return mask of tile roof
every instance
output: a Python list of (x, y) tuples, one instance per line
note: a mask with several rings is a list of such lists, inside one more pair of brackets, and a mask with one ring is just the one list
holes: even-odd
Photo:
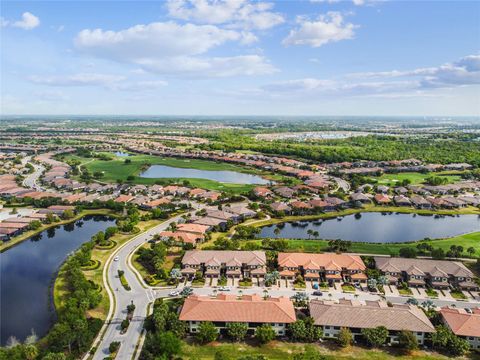
[(235, 295), (220, 294), (215, 298), (205, 296), (191, 295), (185, 301), (180, 314), (180, 320), (187, 321), (237, 322), (274, 323), (292, 323), (296, 321), (296, 317), (293, 303), (287, 297), (272, 298), (264, 299), (258, 295), (243, 295), (240, 299)]
[(449, 275), (461, 277), (474, 277), (473, 273), (461, 262), (445, 260), (416, 259), (414, 258), (398, 258), (378, 257), (374, 257), (377, 268), (383, 271), (392, 271), (389, 270), (392, 266), (400, 271), (404, 271), (408, 273), (411, 269), (416, 274), (417, 272), (434, 275), (440, 271)]
[(266, 265), (266, 257), (264, 251), (233, 251), (211, 250), (191, 250), (186, 252), (182, 260), (182, 264), (194, 264), (198, 265), (203, 263), (206, 264), (215, 259), (215, 262), (224, 263), (228, 266), (231, 261), (235, 263), (239, 261), (248, 265)]
[(463, 309), (442, 308), (440, 312), (446, 322), (455, 335), (463, 336), (467, 336), (480, 337), (480, 308), (475, 309), (473, 314), (469, 314)]
[(384, 302), (380, 301), (376, 302), (372, 301), (367, 301), (364, 306), (359, 301), (345, 300), (341, 300), (337, 303), (330, 301), (311, 300), (310, 305), (310, 313), (314, 320), (316, 325), (337, 326), (355, 328), (372, 328), (380, 326), (384, 326), (389, 330), (399, 331), (400, 330), (408, 330), (416, 332), (434, 332), (434, 327), (420, 308), (412, 305), (394, 305), (390, 307)]
[(339, 269), (344, 268), (351, 270), (364, 270), (366, 269), (365, 265), (359, 256), (354, 255), (330, 253), (312, 254), (314, 253), (278, 253), (278, 263), (280, 267), (304, 267), (312, 262), (316, 263), (319, 267)]

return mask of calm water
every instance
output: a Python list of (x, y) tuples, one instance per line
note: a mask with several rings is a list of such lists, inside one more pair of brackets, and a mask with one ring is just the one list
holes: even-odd
[(139, 176), (146, 178), (192, 178), (207, 179), (225, 183), (250, 184), (267, 184), (271, 182), (259, 176), (232, 171), (212, 171), (184, 168), (179, 168), (161, 165), (152, 165), (144, 172)]
[(22, 341), (31, 333), (32, 328), (39, 337), (45, 335), (55, 318), (50, 286), (57, 270), (69, 253), (75, 250), (83, 243), (89, 240), (96, 233), (114, 225), (114, 220), (103, 216), (90, 216), (73, 223), (49, 229), (30, 239), (0, 254), (0, 291), (1, 345), (4, 345), (9, 337), (13, 336)]
[(318, 231), (320, 239), (340, 239), (358, 242), (386, 243), (415, 241), (427, 238), (443, 238), (480, 230), (480, 217), (476, 215), (466, 215), (437, 218), (433, 216), (423, 216), (412, 214), (402, 214), (362, 213), (360, 217), (353, 215), (345, 216), (340, 221), (336, 219), (302, 222), (295, 224), (287, 223), (277, 236), (274, 232), (276, 225), (263, 227), (258, 237), (285, 238), (294, 238), (309, 239), (308, 230)]
[(131, 156), (129, 155), (131, 154), (127, 153), (124, 152), (118, 151), (114, 153), (117, 157), (126, 157)]

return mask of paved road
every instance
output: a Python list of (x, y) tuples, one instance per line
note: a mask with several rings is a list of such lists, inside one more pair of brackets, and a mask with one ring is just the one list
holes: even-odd
[[(93, 358), (95, 360), (100, 360), (109, 355), (108, 347), (112, 341), (120, 341), (121, 345), (116, 359), (132, 359), (143, 328), (143, 322), (147, 314), (147, 305), (155, 299), (153, 290), (143, 288), (131, 268), (127, 266), (128, 256), (133, 252), (136, 247), (149, 240), (154, 234), (164, 230), (168, 227), (171, 222), (176, 221), (182, 216), (179, 215), (139, 235), (127, 243), (113, 254), (104, 271), (104, 284), (106, 276), (112, 289), (116, 304), (114, 314), (108, 324), (106, 324), (107, 328), (102, 340), (97, 346), (97, 350)], [(125, 319), (127, 315), (126, 307), (131, 303), (132, 300), (135, 304), (136, 308), (133, 314), (133, 319), (125, 334), (120, 334), (120, 322)], [(124, 289), (117, 274), (117, 270), (124, 270), (126, 278), (131, 288), (130, 292)], [(118, 261), (112, 260), (118, 256)]]
[[(37, 182), (40, 177), (45, 170), (45, 168), (43, 165), (37, 164), (30, 162), (34, 168), (34, 172), (26, 176), (23, 181), (23, 186), (29, 188), (36, 190), (43, 190)], [(26, 157), (23, 159), (25, 163), (29, 162), (31, 159), (31, 157)]]
[(331, 176), (332, 179), (337, 182), (338, 187), (343, 189), (345, 193), (348, 193), (350, 190), (350, 184), (345, 180), (337, 177)]

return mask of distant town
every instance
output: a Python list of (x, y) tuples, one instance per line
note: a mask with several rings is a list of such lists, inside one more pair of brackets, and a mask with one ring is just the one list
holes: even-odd
[[(289, 136), (264, 134), (253, 123), (242, 124), (244, 134), (236, 136), (228, 124), (215, 120), (198, 121), (194, 129), (168, 122), (168, 131), (151, 131), (156, 121), (108, 123), (91, 120), (87, 127), (65, 128), (63, 121), (45, 124), (36, 120), (27, 120), (0, 130), (0, 225), (2, 276), (11, 272), (12, 279), (2, 284), (2, 325), (2, 344), (13, 350), (33, 334), (40, 339), (39, 351), (96, 359), (108, 357), (151, 359), (163, 351), (157, 344), (167, 342), (200, 358), (219, 357), (233, 344), (242, 343), (249, 355), (270, 358), (264, 344), (274, 344), (279, 353), (289, 348), (305, 357), (309, 351), (329, 358), (346, 348), (361, 352), (377, 349), (386, 359), (408, 353), (434, 359), (452, 356), (474, 358), (480, 347), (480, 261), (480, 145), (476, 129), (460, 130), (462, 122), (415, 136), (408, 129), (393, 135), (370, 133), (368, 127), (343, 130), (349, 136), (333, 137), (309, 123), (279, 122), (275, 128), (290, 128)], [(40, 301), (35, 317), (26, 316), (22, 328), (5, 311), (30, 313), (16, 297), (29, 293)], [(18, 280), (32, 282), (35, 272), (45, 272), (45, 278), (22, 295), (13, 293)], [(29, 263), (30, 273), (26, 275), (13, 265), (16, 260)], [(295, 129), (302, 135), (306, 125), (317, 135), (295, 138)], [(56, 256), (58, 262), (34, 263), (37, 257)], [(57, 317), (52, 326), (48, 307), (56, 309)], [(84, 323), (83, 330), (75, 330), (72, 320)], [(42, 250), (36, 246), (51, 242), (57, 245)], [(63, 247), (69, 236), (76, 243)], [(367, 152), (354, 151), (361, 143)], [(444, 143), (435, 144), (440, 132)], [(53, 278), (52, 297), (47, 296)]]

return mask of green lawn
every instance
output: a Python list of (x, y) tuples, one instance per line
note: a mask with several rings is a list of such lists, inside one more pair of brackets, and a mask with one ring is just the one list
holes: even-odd
[[(126, 181), (128, 176), (134, 176), (133, 184), (154, 184), (158, 182), (162, 182), (166, 183), (170, 180), (177, 182), (181, 182), (187, 180), (194, 186), (207, 189), (237, 193), (248, 192), (256, 185), (246, 184), (221, 183), (216, 181), (205, 179), (183, 178), (163, 178), (159, 179), (151, 178), (142, 178), (138, 176), (146, 166), (145, 164), (170, 166), (180, 168), (188, 168), (211, 171), (233, 171), (252, 174), (261, 175), (275, 181), (280, 181), (282, 177), (257, 170), (226, 163), (219, 163), (212, 161), (189, 159), (163, 158), (158, 156), (144, 155), (135, 155), (127, 157), (114, 157), (114, 159), (109, 161), (104, 161), (97, 159), (84, 158), (74, 155), (68, 155), (65, 159), (72, 159), (80, 161), (83, 165), (90, 173), (103, 172), (104, 176), (99, 180), (103, 182), (115, 182), (118, 180)], [(125, 159), (132, 160), (128, 165), (124, 163)]]
[(435, 353), (422, 351), (418, 351), (411, 355), (403, 355), (398, 349), (392, 348), (385, 348), (381, 350), (373, 349), (366, 349), (354, 346), (344, 349), (339, 349), (330, 342), (325, 343), (325, 345), (307, 345), (299, 343), (295, 343), (276, 341), (270, 343), (262, 346), (254, 346), (244, 343), (235, 344), (226, 342), (216, 342), (205, 345), (191, 345), (184, 343), (182, 347), (181, 358), (187, 360), (211, 360), (215, 359), (218, 352), (224, 356), (216, 357), (227, 360), (235, 360), (243, 356), (252, 356), (263, 355), (269, 360), (292, 360), (295, 354), (302, 352), (309, 346), (316, 349), (324, 356), (325, 360), (343, 359), (349, 360), (438, 360), (448, 359), (448, 357)]
[(405, 172), (407, 173), (388, 174), (384, 174), (379, 177), (371, 177), (379, 182), (377, 184), (388, 185), (395, 185), (400, 182), (406, 179), (410, 180), (411, 184), (415, 185), (424, 183), (425, 179), (432, 176), (439, 177), (446, 177), (449, 183), (457, 182), (462, 179), (459, 175), (455, 175), (450, 172), (427, 173), (427, 174), (420, 173), (414, 172)]
[[(461, 245), (466, 249), (473, 246), (476, 250), (476, 257), (480, 256), (480, 232), (475, 232), (450, 238), (425, 241), (424, 240), (410, 243), (364, 243), (352, 242), (349, 252), (368, 254), (398, 255), (399, 249), (406, 247), (415, 247), (420, 243), (427, 242), (435, 248), (441, 248), (448, 252), (451, 245)], [(290, 239), (287, 239), (288, 245), (288, 251), (295, 252), (320, 252), (328, 250), (328, 241), (324, 240)], [(261, 240), (247, 240), (253, 241), (261, 245)], [(468, 254), (464, 253), (466, 258)]]

